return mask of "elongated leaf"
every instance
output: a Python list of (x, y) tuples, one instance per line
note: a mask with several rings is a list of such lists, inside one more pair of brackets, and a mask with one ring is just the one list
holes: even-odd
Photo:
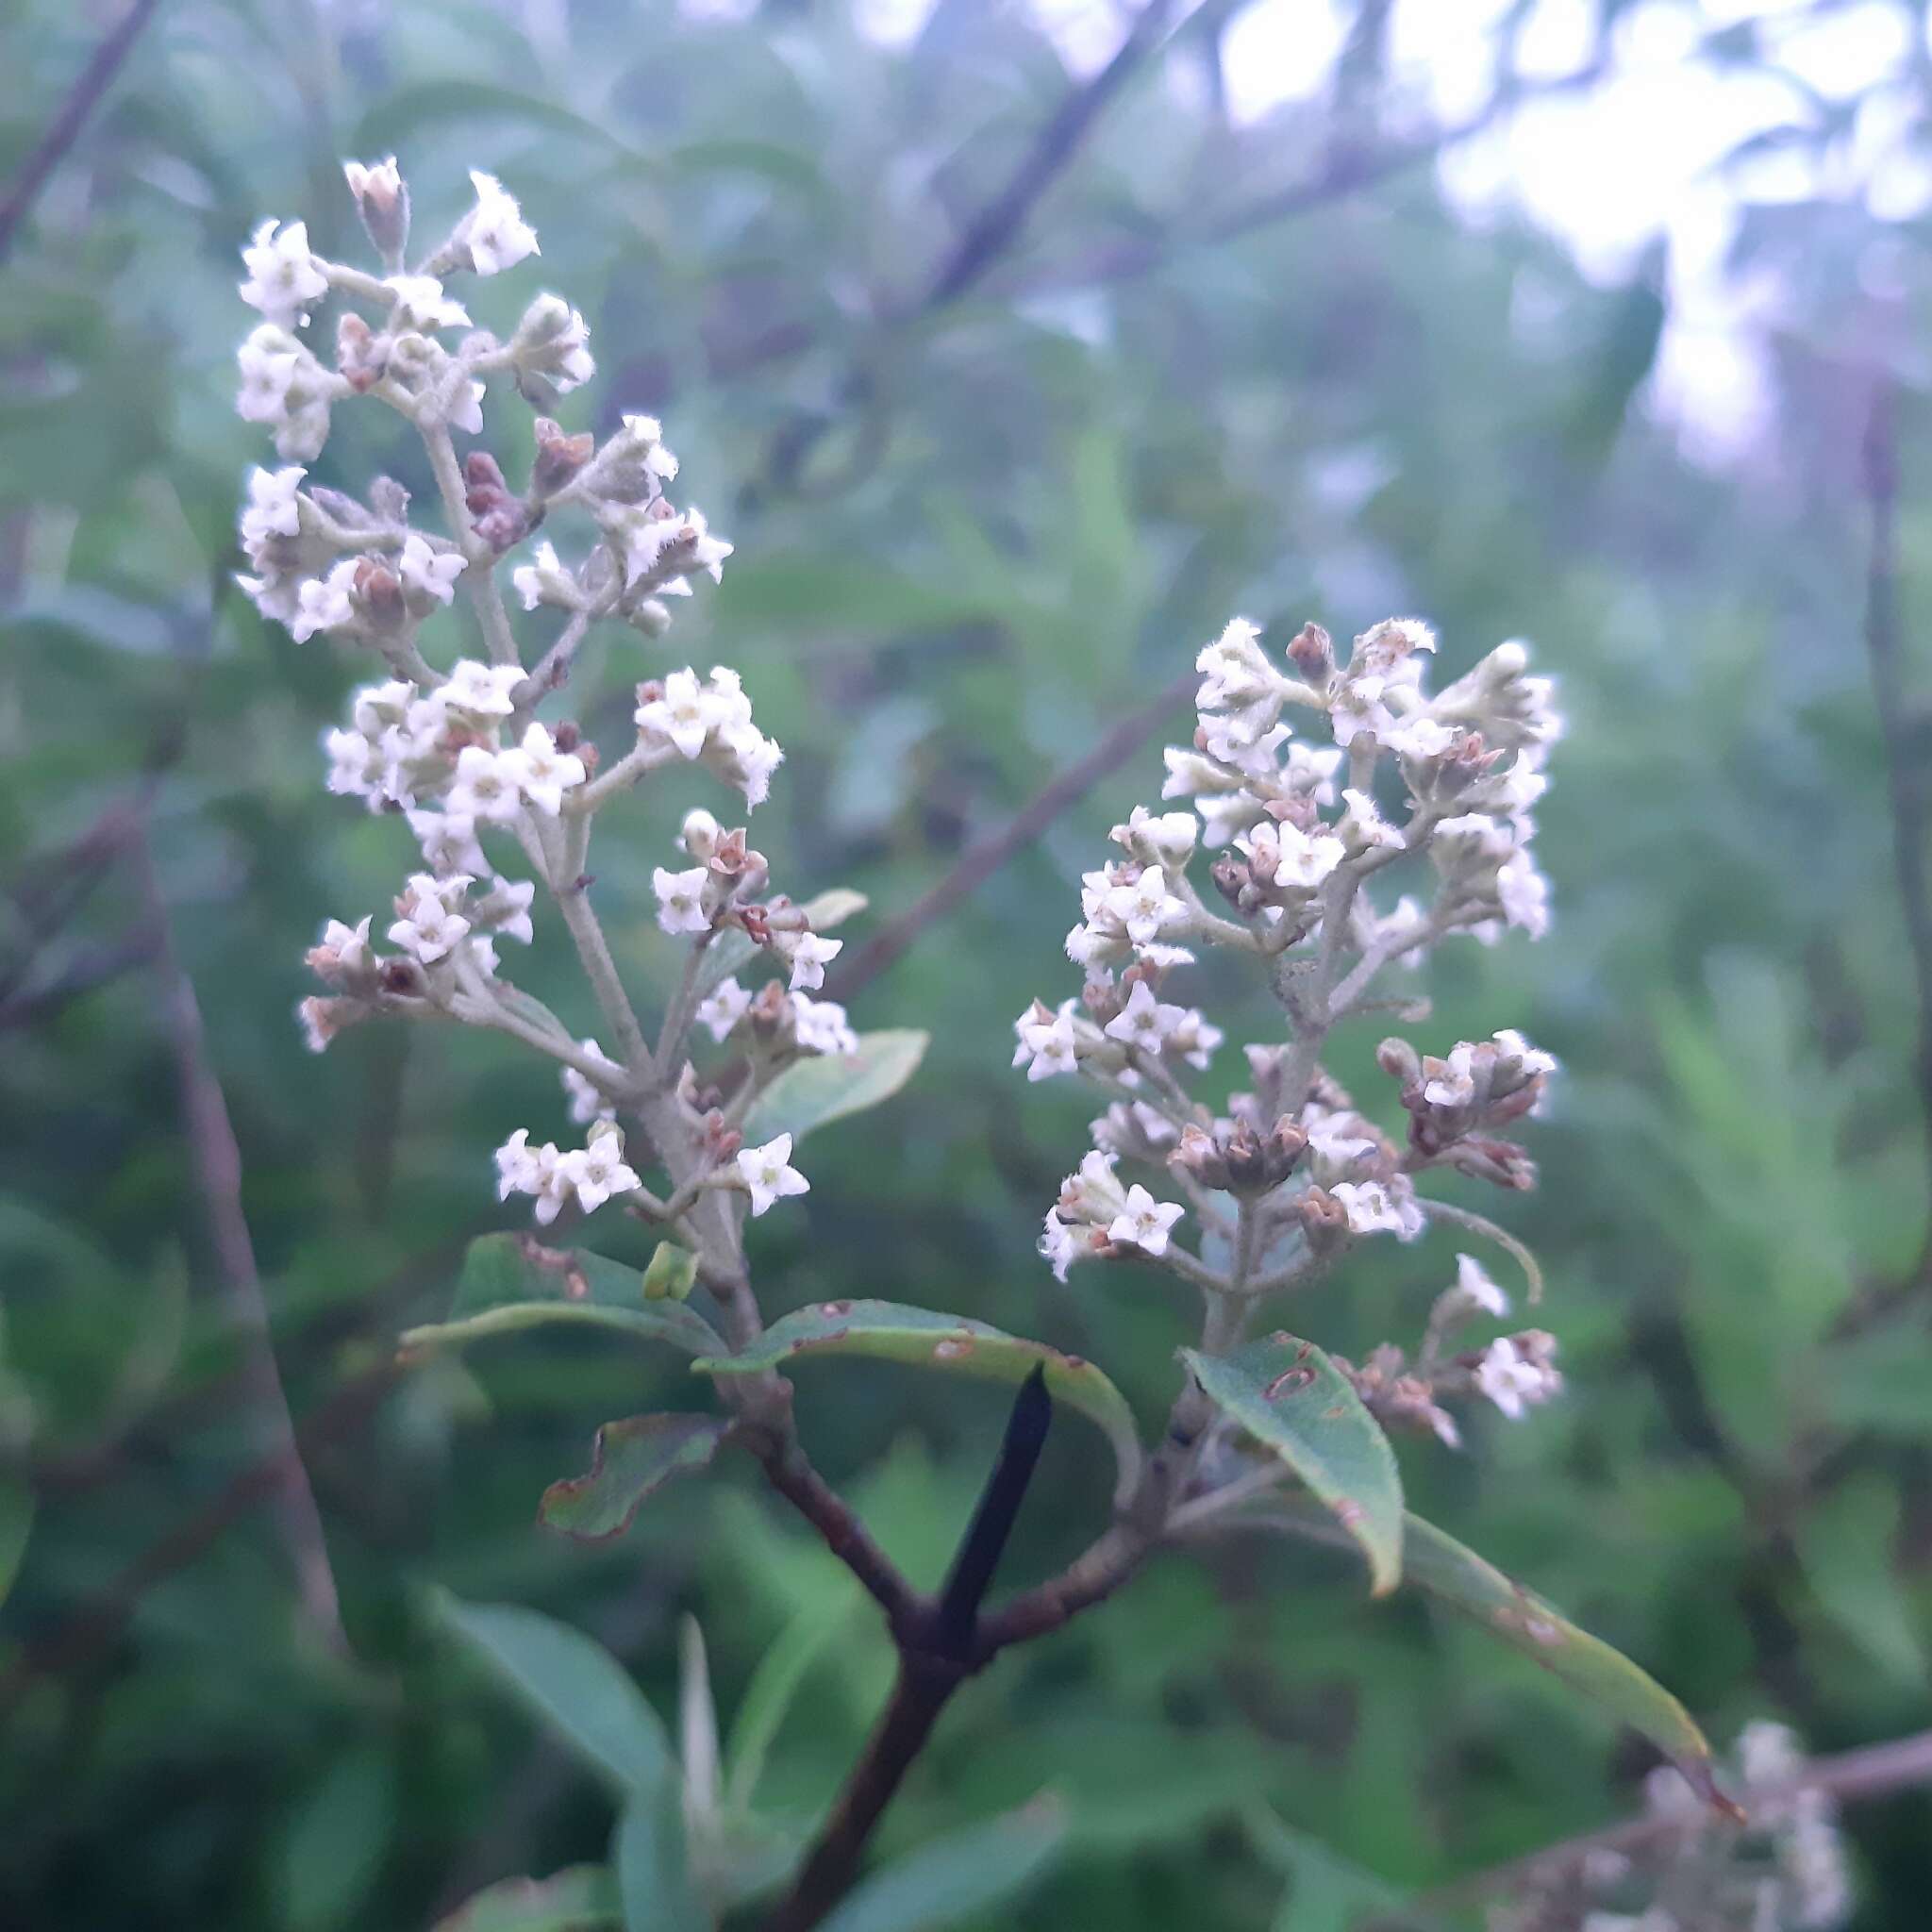
[(752, 1806), (769, 1750), (813, 1663), (850, 1619), (856, 1604), (852, 1595), (841, 1595), (827, 1606), (810, 1604), (799, 1609), (761, 1656), (735, 1712), (725, 1749), (728, 1774), (726, 1808), (742, 1814)]
[(813, 1056), (797, 1061), (779, 1074), (751, 1106), (743, 1128), (747, 1143), (755, 1146), (787, 1131), (797, 1138), (823, 1124), (882, 1103), (897, 1092), (915, 1072), (929, 1044), (930, 1034), (917, 1029), (890, 1029), (860, 1035), (856, 1054)]
[(1391, 1447), (1347, 1379), (1315, 1344), (1279, 1332), (1221, 1358), (1184, 1349), (1182, 1355), (1208, 1399), (1283, 1460), (1358, 1542), (1369, 1559), (1373, 1593), (1380, 1596), (1394, 1588), (1402, 1575), (1403, 1507), (1399, 1476)]
[(573, 1626), (522, 1606), (469, 1605), (444, 1595), (439, 1605), (441, 1620), (468, 1642), (531, 1709), (558, 1729), (580, 1755), (605, 1774), (623, 1792), (655, 1794), (661, 1784), (677, 1785), (676, 1766), (664, 1727), (621, 1664), (605, 1648)]
[[(1683, 1705), (1629, 1658), (1584, 1630), (1443, 1531), (1411, 1513), (1405, 1518), (1405, 1579), (1463, 1612), (1495, 1636), (1518, 1649), (1616, 1719), (1642, 1734), (1667, 1755), (1706, 1799), (1722, 1810), (1736, 1810), (1714, 1784), (1708, 1741)], [(1319, 1541), (1341, 1542), (1332, 1521), (1302, 1499), (1290, 1498), (1269, 1507), (1263, 1521)]]
[(1061, 1805), (1044, 1796), (998, 1819), (952, 1832), (902, 1857), (868, 1877), (824, 1922), (823, 1932), (937, 1932), (1011, 1897), (1040, 1873), (1056, 1855), (1067, 1828)]
[[(707, 949), (698, 982), (701, 991), (707, 991), (750, 964), (760, 949), (741, 929), (731, 928), (720, 933)], [(850, 888), (833, 888), (803, 903), (803, 908), (814, 932), (824, 933), (864, 911), (870, 902), (865, 894)]]
[(521, 1877), (502, 1881), (471, 1897), (452, 1914), (438, 1923), (435, 1932), (604, 1932), (619, 1924), (620, 1906), (614, 1874), (605, 1866), (583, 1865), (566, 1868), (543, 1879)]
[(625, 1807), (612, 1845), (625, 1932), (708, 1932), (711, 1923), (695, 1895), (691, 1877), (680, 1786), (675, 1778), (665, 1778), (657, 1788), (640, 1792)]
[(697, 1311), (674, 1299), (644, 1300), (641, 1272), (593, 1254), (548, 1249), (526, 1235), (497, 1233), (479, 1238), (470, 1245), (448, 1321), (406, 1331), (400, 1343), (409, 1349), (459, 1345), (484, 1337), (553, 1323), (586, 1324), (626, 1331), (642, 1339), (665, 1341), (697, 1355), (718, 1350), (724, 1343)]
[(544, 1525), (581, 1541), (595, 1541), (615, 1538), (629, 1528), (643, 1502), (670, 1480), (707, 1466), (731, 1426), (727, 1421), (704, 1414), (643, 1414), (602, 1425), (594, 1437), (591, 1468), (586, 1474), (554, 1483), (543, 1492), (539, 1518)]
[(1132, 1413), (1118, 1389), (1093, 1363), (1036, 1341), (1017, 1338), (972, 1319), (884, 1301), (860, 1299), (815, 1304), (779, 1318), (741, 1355), (708, 1357), (692, 1363), (693, 1371), (721, 1374), (743, 1374), (787, 1365), (803, 1357), (821, 1355), (864, 1357), (934, 1367), (974, 1377), (1016, 1386), (1038, 1365), (1044, 1365), (1049, 1394), (1102, 1427), (1114, 1446), (1124, 1491), (1139, 1474), (1140, 1448)]

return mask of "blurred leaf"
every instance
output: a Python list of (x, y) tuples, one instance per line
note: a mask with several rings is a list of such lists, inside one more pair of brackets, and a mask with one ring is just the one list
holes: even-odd
[(858, 1051), (850, 1055), (816, 1055), (798, 1060), (781, 1072), (752, 1104), (742, 1127), (747, 1144), (759, 1145), (782, 1133), (800, 1138), (817, 1127), (878, 1105), (896, 1094), (916, 1071), (930, 1042), (930, 1034), (915, 1029), (894, 1029), (859, 1035)]
[(1912, 1617), (1896, 1562), (1903, 1505), (1896, 1483), (1874, 1470), (1853, 1476), (1816, 1499), (1798, 1523), (1796, 1540), (1807, 1580), (1824, 1609), (1880, 1669), (1902, 1685), (1920, 1690), (1926, 1679), (1926, 1652)]
[(395, 1767), (388, 1751), (362, 1745), (341, 1754), (296, 1807), (281, 1849), (279, 1902), (289, 1932), (319, 1932), (353, 1923), (384, 1860), (396, 1811)]
[(1113, 1384), (1094, 1364), (1044, 1344), (1010, 1336), (975, 1320), (889, 1302), (862, 1299), (826, 1302), (791, 1312), (771, 1324), (741, 1354), (703, 1358), (692, 1364), (693, 1371), (717, 1374), (745, 1374), (791, 1365), (801, 1357), (821, 1355), (872, 1357), (930, 1367), (1012, 1386), (1024, 1382), (1036, 1366), (1044, 1366), (1048, 1392), (1103, 1428), (1115, 1448), (1123, 1490), (1130, 1486), (1141, 1457), (1133, 1412)]
[(0, 1475), (0, 1603), (4, 1603), (22, 1564), (32, 1524), (34, 1509), (33, 1492), (24, 1478)]
[(1403, 1562), (1403, 1505), (1399, 1474), (1387, 1438), (1350, 1383), (1316, 1345), (1280, 1332), (1221, 1358), (1184, 1349), (1181, 1357), (1213, 1404), (1286, 1463), (1358, 1542), (1369, 1558), (1373, 1594), (1385, 1594), (1400, 1581)]
[(439, 122), (487, 119), (506, 120), (576, 138), (632, 160), (644, 158), (612, 131), (544, 95), (486, 82), (453, 78), (426, 81), (393, 91), (364, 114), (348, 140), (348, 152), (358, 154), (394, 150)]
[(565, 1869), (545, 1879), (524, 1877), (504, 1880), (475, 1895), (454, 1913), (440, 1921), (434, 1932), (601, 1932), (621, 1923), (616, 1879), (607, 1867), (584, 1865)]
[(712, 1923), (695, 1896), (690, 1875), (681, 1783), (667, 1776), (655, 1788), (640, 1791), (623, 1810), (615, 1834), (613, 1856), (626, 1932), (709, 1932)]
[(538, 1515), (544, 1525), (583, 1541), (615, 1539), (629, 1528), (643, 1502), (672, 1479), (706, 1467), (731, 1426), (727, 1420), (703, 1414), (644, 1414), (602, 1425), (594, 1436), (591, 1469), (584, 1475), (554, 1482), (543, 1493)]
[[(1492, 1635), (1519, 1650), (1615, 1718), (1643, 1734), (1675, 1763), (1701, 1794), (1722, 1809), (1728, 1807), (1714, 1786), (1709, 1743), (1683, 1706), (1630, 1659), (1565, 1619), (1559, 1612), (1441, 1530), (1411, 1513), (1405, 1518), (1404, 1579), (1457, 1608)], [(1333, 1523), (1311, 1505), (1289, 1498), (1270, 1505), (1262, 1519), (1292, 1533), (1333, 1543), (1341, 1541)]]
[(625, 1791), (651, 1796), (666, 1784), (675, 1791), (679, 1782), (666, 1730), (621, 1664), (591, 1638), (570, 1625), (522, 1606), (465, 1604), (441, 1593), (437, 1605), (441, 1621), (463, 1638), (533, 1712), (552, 1725), (586, 1758)]
[(722, 1349), (724, 1342), (702, 1316), (684, 1303), (668, 1299), (644, 1301), (640, 1271), (589, 1253), (547, 1249), (525, 1235), (497, 1233), (479, 1238), (470, 1245), (448, 1321), (406, 1331), (399, 1340), (406, 1350), (464, 1344), (474, 1340), (551, 1323), (578, 1323), (613, 1328), (700, 1354)]
[(1249, 1812), (1248, 1823), (1257, 1852), (1291, 1880), (1274, 1920), (1274, 1932), (1353, 1932), (1368, 1914), (1385, 1912), (1399, 1902), (1399, 1891), (1309, 1834), (1291, 1828), (1264, 1806), (1256, 1806)]
[(1066, 1831), (1062, 1808), (1052, 1797), (1042, 1797), (1004, 1817), (956, 1831), (897, 1859), (866, 1877), (823, 1923), (823, 1932), (937, 1932), (1011, 1898), (1046, 1868), (1057, 1853)]
[(762, 1654), (735, 1712), (725, 1748), (727, 1773), (726, 1809), (741, 1814), (752, 1806), (768, 1752), (813, 1663), (852, 1615), (857, 1601), (848, 1593), (825, 1605), (809, 1604), (800, 1608)]

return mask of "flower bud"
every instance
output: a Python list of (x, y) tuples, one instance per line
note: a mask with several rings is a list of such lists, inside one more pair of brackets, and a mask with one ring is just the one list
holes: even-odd
[(337, 334), (337, 369), (357, 393), (366, 393), (383, 375), (389, 361), (389, 338), (376, 334), (362, 317), (350, 311), (340, 318)]
[(377, 164), (366, 165), (350, 159), (343, 162), (344, 175), (369, 238), (385, 263), (399, 262), (406, 252), (410, 222), (410, 206), (407, 187), (399, 173), (394, 155)]
[(1307, 680), (1320, 688), (1324, 687), (1336, 669), (1332, 641), (1325, 628), (1310, 621), (1287, 646), (1287, 655)]
[(681, 1302), (688, 1298), (696, 1280), (697, 1256), (674, 1242), (664, 1241), (658, 1244), (643, 1274), (642, 1292), (646, 1302), (666, 1299)]
[(1405, 1088), (1419, 1083), (1422, 1072), (1421, 1060), (1414, 1048), (1407, 1041), (1397, 1037), (1390, 1037), (1381, 1041), (1376, 1050), (1377, 1064), (1385, 1074), (1400, 1081)]
[(701, 863), (709, 859), (723, 835), (719, 822), (709, 811), (701, 808), (691, 810), (683, 821), (680, 832), (680, 841), (687, 852)]
[(540, 499), (553, 493), (577, 475), (595, 451), (595, 438), (587, 432), (574, 436), (566, 435), (553, 419), (540, 415), (535, 422), (536, 447), (531, 473), (531, 493)]

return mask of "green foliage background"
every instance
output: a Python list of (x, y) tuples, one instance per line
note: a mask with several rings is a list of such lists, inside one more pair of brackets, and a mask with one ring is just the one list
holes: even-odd
[[(303, 951), (325, 914), (354, 917), (393, 891), (403, 851), (392, 828), (326, 797), (314, 744), (361, 668), (297, 646), (225, 589), (240, 473), (261, 450), (230, 411), (237, 248), (261, 212), (308, 216), (320, 248), (350, 248), (339, 165), (394, 147), (426, 230), (456, 214), (464, 169), (501, 175), (543, 238), (541, 272), (479, 289), (482, 323), (540, 285), (584, 308), (601, 380), (566, 405), (568, 426), (657, 412), (685, 462), (680, 481), (740, 546), (668, 656), (607, 639), (585, 654), (591, 729), (622, 719), (626, 686), (651, 667), (736, 664), (790, 754), (760, 820), (775, 877), (907, 904), (1238, 610), (1340, 633), (1413, 608), (1458, 670), (1499, 638), (1524, 634), (1560, 677), (1570, 721), (1540, 841), (1557, 927), (1543, 946), (1451, 949), (1424, 1047), (1518, 1024), (1567, 1068), (1537, 1137), (1542, 1191), (1504, 1217), (1536, 1243), (1569, 1398), (1457, 1457), (1404, 1447), (1417, 1506), (1653, 1670), (1717, 1735), (1775, 1713), (1821, 1751), (1931, 1723), (1932, 1340), (1923, 1295), (1849, 1324), (1846, 1310), (1909, 1277), (1926, 1224), (1910, 980), (1861, 640), (1865, 537), (1857, 458), (1875, 340), (1867, 225), (1841, 207), (1766, 209), (1746, 227), (1761, 260), (1789, 278), (1783, 393), (1757, 458), (1722, 475), (1693, 469), (1635, 402), (1660, 317), (1653, 287), (1595, 288), (1553, 242), (1448, 212), (1425, 168), (1219, 241), (1199, 212), (1243, 206), (1321, 169), (1335, 127), (1324, 111), (1231, 132), (1216, 118), (1208, 8), (1111, 107), (1023, 233), (961, 299), (921, 300), (961, 226), (1013, 169), (1069, 84), (1050, 45), (1020, 9), (944, 0), (905, 50), (868, 41), (836, 5), (771, 5), (741, 22), (655, 6), (180, 2), (164, 8), (0, 267), (0, 843), (17, 883), (177, 749), (156, 782), (151, 826), (162, 883), (246, 1163), (244, 1195), (298, 1418), (443, 1307), (461, 1243), (505, 1224), (487, 1151), (512, 1126), (561, 1124), (554, 1085), (486, 1039), (346, 1036), (310, 1059), (291, 1021)], [(882, 1694), (890, 1648), (841, 1573), (730, 1461), (666, 1494), (608, 1549), (539, 1535), (542, 1488), (584, 1465), (598, 1423), (690, 1400), (680, 1366), (570, 1340), (504, 1342), (405, 1377), (308, 1457), (358, 1659), (319, 1656), (294, 1619), (283, 1556), (259, 1511), (126, 1591), (142, 1552), (190, 1534), (254, 1454), (150, 976), (139, 967), (67, 1002), (0, 1003), (0, 1545), (34, 1507), (19, 1579), (0, 1614), (0, 1924), (168, 1929), (424, 1926), (470, 1890), (604, 1855), (608, 1801), (457, 1655), (425, 1608), (428, 1588), (523, 1601), (596, 1632), (667, 1712), (675, 1698), (676, 1616), (701, 1620), (726, 1717), (787, 1625), (830, 1629), (766, 1764), (764, 1807), (805, 1825), (848, 1763)], [(1358, 1576), (1288, 1547), (1165, 1562), (1108, 1608), (975, 1684), (951, 1713), (886, 1832), (887, 1850), (1057, 1792), (1070, 1821), (1062, 1856), (1021, 1904), (982, 1922), (1027, 1928), (1271, 1924), (1292, 1865), (1318, 1888), (1357, 1866), (1401, 1890), (1504, 1858), (1633, 1803), (1641, 1757), (1548, 1679), (1407, 1599), (1367, 1607)], [(807, 1202), (758, 1225), (754, 1255), (768, 1307), (868, 1294), (960, 1310), (1093, 1357), (1147, 1424), (1165, 1411), (1179, 1308), (1143, 1278), (1081, 1270), (1063, 1290), (1031, 1253), (1041, 1207), (1074, 1162), (1091, 1109), (1008, 1074), (1011, 1018), (1071, 983), (1059, 950), (1105, 826), (1158, 788), (1155, 741), (943, 921), (861, 997), (860, 1025), (930, 1028), (935, 1043), (910, 1091), (814, 1142)], [(830, 1364), (800, 1382), (807, 1440), (921, 1580), (941, 1570), (1003, 1414), (998, 1391)], [(0, 65), (0, 178), (10, 178), (115, 10), (17, 0)], [(1006, 1574), (1025, 1581), (1064, 1559), (1104, 1521), (1109, 1475), (1097, 1437), (1058, 1430)], [(1324, 1344), (1411, 1333), (1453, 1243), (1369, 1255), (1309, 1299)], [(1919, 1926), (1932, 1880), (1924, 1798), (1862, 1807), (1851, 1819), (1869, 1928)], [(610, 840), (617, 945), (634, 971), (660, 958), (643, 908), (679, 798), (647, 796)], [(1925, 610), (1932, 545), (1923, 405), (1900, 402), (1907, 633)], [(58, 974), (145, 917), (126, 866), (111, 867), (39, 959)], [(408, 457), (349, 413), (316, 473), (351, 484)], [(9, 962), (30, 938), (17, 902), (0, 908)]]

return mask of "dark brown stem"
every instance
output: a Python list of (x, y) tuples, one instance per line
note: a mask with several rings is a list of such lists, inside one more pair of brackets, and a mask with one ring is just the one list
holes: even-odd
[(765, 1922), (764, 1932), (810, 1932), (850, 1889), (868, 1839), (909, 1768), (926, 1743), (941, 1712), (967, 1672), (961, 1666), (923, 1654), (902, 1651), (898, 1675), (888, 1706), (790, 1893)]
[(38, 145), (27, 158), (0, 207), (0, 262), (6, 258), (18, 229), (53, 170), (76, 141), (85, 123), (107, 92), (143, 28), (157, 9), (158, 0), (134, 0), (126, 13), (100, 43)]

